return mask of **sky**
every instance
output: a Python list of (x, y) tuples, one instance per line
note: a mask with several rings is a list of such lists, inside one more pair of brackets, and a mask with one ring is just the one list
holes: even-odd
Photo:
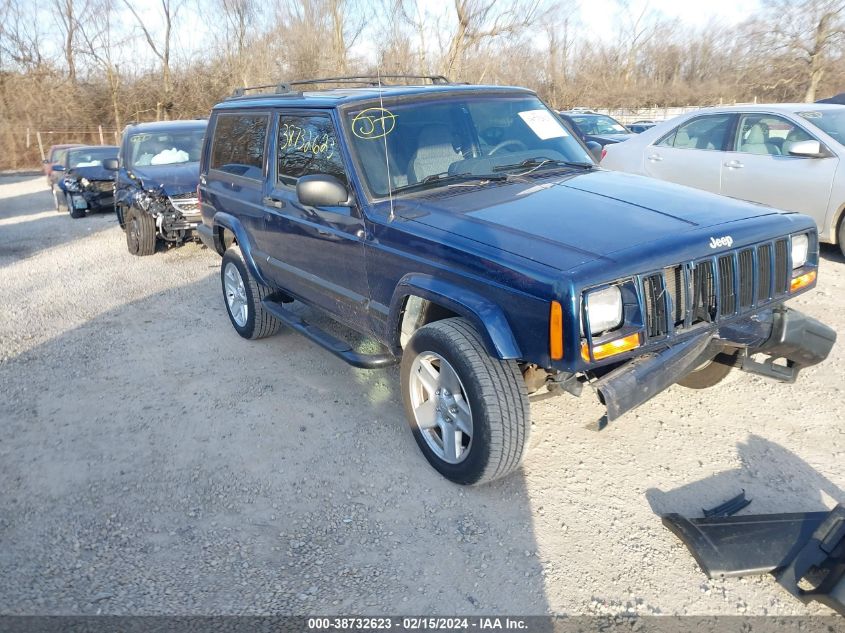
[[(650, 16), (668, 18), (677, 18), (687, 26), (702, 26), (716, 20), (728, 26), (739, 23), (751, 16), (760, 5), (760, 0), (628, 0), (631, 15), (638, 15), (645, 9)], [(201, 53), (202, 43), (209, 32), (208, 27), (209, 5), (219, 6), (219, 0), (188, 0), (180, 9), (179, 20), (182, 28), (176, 29), (174, 47), (177, 56), (186, 57)], [(624, 16), (620, 13), (618, 0), (568, 0), (562, 3), (563, 7), (574, 7), (578, 27), (582, 32), (603, 40), (612, 37), (615, 27)], [(163, 19), (160, 9), (160, 0), (133, 0), (133, 4), (144, 18), (148, 20), (148, 26), (154, 33), (163, 28)], [(445, 0), (417, 0), (422, 12), (434, 16), (450, 10), (451, 1)], [(154, 65), (156, 61), (141, 38), (137, 36), (132, 56), (135, 62)], [(375, 59), (375, 38), (362, 37), (352, 54)], [(122, 24), (129, 30), (138, 31), (133, 17), (121, 2), (115, 2)], [(38, 19), (54, 22), (49, 3), (43, 3)], [(52, 43), (60, 55), (61, 43), (58, 38)], [(538, 30), (538, 38), (543, 39), (542, 30)], [(183, 34), (190, 34), (185, 39), (179, 37)]]

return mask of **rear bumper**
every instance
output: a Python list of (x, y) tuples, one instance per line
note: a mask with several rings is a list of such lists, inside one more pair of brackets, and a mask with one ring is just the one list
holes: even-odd
[[(739, 367), (744, 370), (786, 382), (794, 382), (800, 369), (822, 362), (828, 356), (836, 339), (836, 332), (822, 323), (795, 310), (781, 307), (741, 321), (728, 324), (717, 330), (684, 341), (662, 351), (633, 359), (599, 379), (595, 385), (600, 400), (607, 408), (606, 422), (612, 421), (650, 399), (684, 377), (699, 366), (722, 352), (740, 350)], [(755, 354), (764, 354), (768, 357), (762, 362), (750, 358)], [(786, 359), (786, 364), (775, 364), (778, 359)]]

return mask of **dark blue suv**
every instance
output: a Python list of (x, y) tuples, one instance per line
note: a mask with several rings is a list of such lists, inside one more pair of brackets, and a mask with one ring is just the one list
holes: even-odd
[[(436, 76), (424, 85), (385, 85), (386, 77), (283, 83), (260, 95), (242, 90), (213, 109), (200, 161), (201, 238), (222, 256), (222, 289), (230, 321), (240, 336), (255, 340), (288, 326), (355, 367), (378, 368), (401, 363), (401, 390), (409, 423), (425, 457), (445, 477), (466, 485), (505, 476), (519, 465), (529, 441), (529, 399), (565, 393), (577, 395), (588, 382), (608, 409), (600, 427), (677, 382), (693, 388), (712, 386), (735, 367), (787, 381), (828, 355), (836, 334), (824, 325), (784, 306), (786, 300), (815, 286), (818, 261), (817, 231), (811, 218), (596, 167), (587, 150), (531, 90), (512, 87), (456, 85)], [(297, 299), (378, 342), (382, 350), (364, 352), (305, 321), (286, 305)]]

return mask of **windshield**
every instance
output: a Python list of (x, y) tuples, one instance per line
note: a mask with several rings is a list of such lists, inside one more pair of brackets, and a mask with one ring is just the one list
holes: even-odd
[(129, 153), (128, 162), (131, 167), (135, 167), (178, 164), (198, 161), (200, 156), (205, 128), (142, 133), (132, 135), (129, 140)]
[(103, 161), (109, 158), (117, 158), (117, 148), (108, 147), (110, 148), (89, 148), (82, 150), (71, 150), (68, 155), (68, 168), (96, 166), (101, 166)]
[(410, 101), (388, 101), (349, 111), (344, 115), (352, 148), (371, 191), (378, 197), (415, 189), (425, 182), (446, 187), (459, 177), (474, 177), (477, 181), (485, 176), (500, 179), (511, 173), (535, 172), (567, 161), (592, 166), (592, 160), (586, 151), (570, 134), (555, 115), (535, 96), (478, 95)]
[(624, 126), (609, 116), (600, 115), (578, 116), (576, 115), (571, 117), (580, 130), (586, 134), (625, 134), (629, 132)]
[(845, 107), (840, 108), (830, 109), (819, 111), (798, 112), (798, 114), (836, 140), (841, 144), (845, 145)]

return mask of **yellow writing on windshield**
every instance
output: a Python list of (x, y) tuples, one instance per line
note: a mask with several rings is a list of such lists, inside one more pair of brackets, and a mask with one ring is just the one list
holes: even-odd
[(357, 137), (366, 140), (380, 139), (388, 135), (395, 127), (397, 117), (388, 110), (381, 108), (368, 108), (357, 114), (352, 120), (351, 124), (353, 134)]

